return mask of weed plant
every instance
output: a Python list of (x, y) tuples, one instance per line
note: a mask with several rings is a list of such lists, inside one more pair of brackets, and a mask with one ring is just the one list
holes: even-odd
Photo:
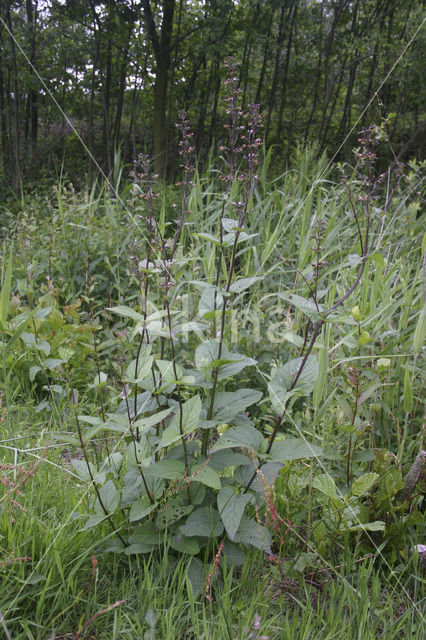
[(230, 60), (228, 87), (229, 144), (218, 164), (201, 177), (195, 168), (189, 122), (181, 115), (182, 183), (167, 190), (152, 176), (149, 159), (142, 157), (130, 184), (114, 196), (107, 187), (80, 194), (62, 183), (52, 194), (35, 196), (16, 218), (6, 214), (1, 301), (2, 482), (0, 623), (9, 637), (185, 638), (424, 637), (424, 579), (415, 549), (424, 542), (423, 346), (426, 327), (424, 276), (425, 239), (420, 216), (424, 165), (414, 163), (377, 176), (376, 157), (387, 138), (387, 122), (362, 130), (353, 165), (334, 169), (348, 177), (333, 182), (324, 157), (317, 160), (311, 150), (300, 150), (294, 168), (272, 182), (268, 177), (269, 153), (262, 156), (261, 117), (255, 104), (242, 113), (233, 65)]

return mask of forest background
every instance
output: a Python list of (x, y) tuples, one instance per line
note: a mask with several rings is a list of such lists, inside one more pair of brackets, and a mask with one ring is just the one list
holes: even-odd
[[(218, 155), (225, 137), (226, 105), (221, 98), (224, 91), (225, 61), (231, 54), (239, 65), (238, 77), (243, 111), (249, 103), (258, 103), (264, 115), (264, 139), (267, 146), (274, 145), (278, 171), (285, 167), (295, 146), (313, 143), (339, 160), (350, 160), (359, 129), (377, 119), (376, 91), (392, 119), (390, 135), (400, 160), (425, 156), (426, 90), (422, 77), (426, 62), (425, 31), (421, 29), (426, 4), (421, 0), (164, 0), (160, 2), (145, 0), (19, 0), (3, 0), (0, 5), (0, 174), (5, 184), (33, 183), (64, 172), (78, 184), (86, 174), (90, 179), (101, 169), (111, 176), (116, 159), (132, 163), (141, 152), (155, 156), (156, 170), (162, 177), (173, 178), (179, 165), (176, 124), (180, 109), (187, 113), (195, 134), (195, 146), (202, 166)], [(76, 128), (84, 144), (73, 134)]]

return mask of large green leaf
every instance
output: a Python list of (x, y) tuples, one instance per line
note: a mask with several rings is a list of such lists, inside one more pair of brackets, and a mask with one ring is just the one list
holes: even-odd
[(157, 503), (151, 503), (148, 497), (142, 497), (132, 504), (130, 511), (129, 518), (130, 522), (135, 522), (133, 521), (139, 520), (146, 516), (150, 513), (157, 507)]
[(220, 392), (216, 394), (214, 404), (214, 417), (219, 422), (228, 422), (235, 417), (237, 413), (244, 411), (247, 407), (258, 402), (262, 396), (262, 392), (257, 390), (243, 388), (233, 392)]
[(265, 441), (260, 432), (252, 426), (248, 427), (233, 427), (227, 430), (218, 440), (214, 445), (212, 449), (212, 453), (220, 450), (235, 447), (243, 447), (258, 453), (261, 451)]
[(313, 300), (304, 298), (296, 294), (285, 292), (279, 292), (278, 295), (280, 298), (289, 302), (309, 317), (313, 319), (318, 319), (321, 313), (324, 309), (322, 305), (318, 304), (318, 308)]
[(271, 373), (271, 380), (268, 386), (269, 393), (272, 404), (277, 413), (282, 414), (284, 411), (288, 400), (291, 396), (296, 394), (303, 395), (308, 395), (313, 392), (317, 379), (319, 371), (318, 361), (315, 355), (310, 355), (293, 390), (289, 391), (295, 377), (303, 361), (302, 357), (291, 360), (281, 367), (273, 367)]
[(243, 515), (238, 531), (234, 538), (234, 542), (240, 542), (262, 550), (269, 554), (272, 554), (271, 546), (272, 540), (270, 532), (262, 525), (245, 515)]
[(162, 447), (168, 446), (181, 438), (180, 423), (182, 427), (182, 431), (184, 435), (191, 433), (197, 428), (199, 421), (202, 407), (201, 398), (198, 394), (191, 398), (182, 405), (182, 416), (179, 407), (173, 419), (172, 424), (162, 433)]
[(322, 449), (317, 446), (298, 438), (284, 438), (273, 443), (270, 453), (270, 456), (273, 461), (282, 462), (306, 458), (317, 457), (322, 455)]
[(98, 513), (104, 513), (101, 503), (108, 513), (111, 514), (115, 512), (119, 504), (120, 500), (120, 493), (115, 486), (114, 482), (112, 480), (108, 480), (99, 490), (99, 496), (100, 500), (97, 498), (95, 505), (95, 511)]
[(199, 303), (198, 310), (201, 317), (210, 312), (215, 310), (221, 309), (223, 305), (223, 297), (219, 291), (213, 285), (208, 285), (203, 291)]
[(169, 460), (161, 460), (148, 467), (144, 467), (143, 471), (152, 476), (172, 480), (183, 479), (185, 471), (185, 465), (183, 461), (171, 459)]
[(217, 503), (219, 512), (226, 531), (230, 539), (233, 540), (240, 524), (246, 505), (251, 499), (250, 495), (244, 494), (239, 495), (234, 492), (233, 488), (229, 486), (225, 486), (218, 494), (217, 499)]
[(376, 483), (380, 477), (378, 473), (366, 473), (355, 479), (351, 487), (351, 494), (355, 496), (359, 497), (368, 493)]
[(197, 347), (195, 354), (195, 363), (198, 370), (208, 374), (215, 368), (219, 368), (218, 381), (234, 376), (248, 366), (252, 366), (256, 364), (255, 360), (244, 355), (236, 353), (230, 353), (223, 344), (221, 355), (219, 359), (219, 341), (215, 339), (211, 340), (207, 340)]
[(214, 489), (219, 490), (221, 489), (221, 481), (219, 475), (209, 466), (202, 466), (192, 470), (191, 475), (191, 481), (199, 482)]
[(136, 322), (140, 322), (144, 320), (144, 316), (133, 309), (125, 305), (118, 305), (114, 307), (108, 308), (107, 309), (120, 316), (130, 318)]
[(147, 377), (151, 370), (154, 358), (150, 355), (151, 349), (151, 345), (147, 346), (143, 345), (139, 353), (139, 357), (133, 360), (127, 367), (125, 381), (132, 383), (139, 383)]
[(221, 535), (223, 532), (223, 528), (219, 514), (217, 510), (211, 507), (202, 507), (192, 512), (188, 517), (184, 525), (180, 526), (179, 532), (188, 537), (197, 536), (210, 538), (212, 536), (216, 537)]

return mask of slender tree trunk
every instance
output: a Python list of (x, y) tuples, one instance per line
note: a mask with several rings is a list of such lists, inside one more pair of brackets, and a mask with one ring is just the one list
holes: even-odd
[(10, 32), (10, 42), (12, 58), (12, 65), (14, 80), (14, 94), (13, 98), (14, 110), (14, 125), (13, 148), (13, 155), (14, 171), (12, 180), (14, 188), (18, 190), (20, 178), (20, 128), (19, 105), (19, 94), (18, 73), (16, 53), (10, 9), (10, 5), (8, 2), (6, 17), (8, 28)]
[(167, 143), (167, 99), (168, 75), (170, 68), (170, 60), (171, 40), (175, 6), (175, 0), (163, 0), (162, 7), (162, 21), (159, 34), (157, 29), (149, 0), (141, 0), (147, 29), (154, 53), (156, 65), (156, 72), (154, 86), (154, 103), (153, 126), (154, 148), (154, 162), (156, 172), (163, 181), (166, 177), (167, 165), (166, 159)]
[(283, 115), (287, 97), (287, 82), (291, 51), (293, 35), (295, 29), (297, 14), (297, 0), (294, 0), (292, 9), (293, 13), (291, 22), (289, 35), (287, 45), (286, 54), (282, 84), (282, 88), (280, 105), (278, 119), (278, 125), (276, 139), (276, 144), (281, 145), (282, 125)]

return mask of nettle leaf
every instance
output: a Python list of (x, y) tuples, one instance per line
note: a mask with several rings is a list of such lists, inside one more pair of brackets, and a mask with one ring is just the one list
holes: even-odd
[(136, 322), (140, 322), (144, 320), (144, 316), (133, 309), (125, 305), (120, 305), (113, 307), (106, 309), (120, 316), (130, 318)]
[(222, 217), (222, 228), (223, 228), (225, 232), (229, 233), (229, 232), (241, 230), (238, 223), (238, 220), (226, 217)]
[(158, 503), (151, 503), (148, 497), (142, 497), (132, 504), (130, 511), (129, 518), (130, 522), (133, 522), (137, 520), (141, 519), (146, 516), (150, 513), (157, 507)]
[(289, 302), (293, 305), (299, 310), (309, 317), (313, 319), (318, 319), (324, 310), (323, 305), (318, 304), (318, 310), (316, 303), (311, 299), (307, 299), (296, 294), (284, 292), (279, 292), (278, 295), (280, 298)]
[(26, 348), (30, 349), (33, 348), (43, 353), (47, 356), (50, 352), (50, 344), (46, 341), (36, 337), (34, 334), (27, 332), (23, 331), (20, 336)]
[(262, 525), (245, 515), (243, 515), (238, 531), (234, 538), (234, 542), (240, 542), (254, 547), (264, 551), (270, 555), (272, 554), (271, 546), (272, 542), (272, 538), (270, 532)]
[(250, 389), (239, 389), (238, 391), (232, 392), (220, 392), (216, 394), (214, 404), (214, 416), (217, 421), (222, 422), (228, 422), (235, 417), (237, 413), (244, 411), (247, 407), (260, 401), (263, 395), (261, 391)]
[(162, 535), (155, 526), (153, 522), (149, 522), (145, 524), (136, 528), (133, 533), (129, 537), (129, 542), (133, 544), (135, 543), (144, 544), (150, 546), (151, 548), (159, 545), (162, 539)]
[(375, 473), (367, 473), (355, 479), (351, 487), (350, 493), (355, 496), (359, 497), (369, 492), (379, 479), (379, 474)]
[(261, 452), (264, 443), (264, 439), (259, 431), (253, 427), (232, 427), (225, 432), (218, 440), (211, 449), (211, 453), (224, 449), (236, 447), (243, 447), (256, 452)]
[(195, 482), (199, 482), (214, 489), (219, 490), (221, 489), (221, 481), (219, 475), (209, 466), (203, 466), (201, 465), (192, 470), (191, 477), (191, 481)]
[(143, 345), (138, 358), (134, 359), (128, 366), (126, 370), (125, 382), (136, 383), (141, 381), (148, 376), (151, 370), (154, 358), (150, 354), (151, 350), (151, 346)]
[(246, 505), (251, 500), (250, 496), (245, 494), (239, 495), (234, 492), (233, 488), (229, 486), (226, 486), (222, 488), (217, 497), (217, 503), (219, 512), (226, 531), (230, 539), (233, 540), (240, 524)]
[(322, 455), (322, 449), (317, 446), (298, 438), (285, 438), (274, 442), (269, 455), (273, 461), (282, 462), (305, 458), (318, 457)]
[(192, 512), (188, 517), (184, 525), (179, 528), (180, 533), (188, 537), (197, 536), (210, 538), (211, 537), (219, 537), (223, 532), (223, 528), (219, 514), (217, 510), (211, 507), (202, 507)]
[[(99, 496), (106, 511), (110, 514), (114, 513), (118, 506), (120, 502), (120, 493), (115, 486), (114, 482), (112, 480), (108, 480), (99, 490)], [(104, 513), (101, 503), (97, 498), (95, 505), (95, 511), (98, 513)]]
[(207, 313), (212, 311), (221, 309), (223, 305), (223, 298), (222, 294), (218, 291), (216, 287), (210, 285), (205, 287), (200, 298), (199, 304), (198, 308), (199, 314), (202, 318)]
[[(262, 475), (256, 474), (257, 467), (251, 462), (250, 464), (238, 467), (234, 473), (234, 480), (241, 483), (243, 486), (247, 486), (250, 481), (251, 483), (250, 488), (254, 491), (261, 493), (263, 497), (269, 488), (274, 485), (275, 481), (279, 474), (283, 466), (281, 463), (273, 462), (268, 462), (262, 466)], [(254, 473), (255, 475), (254, 481), (252, 481)]]
[(143, 469), (144, 473), (146, 472), (149, 475), (160, 478), (172, 480), (180, 479), (184, 479), (185, 470), (185, 466), (184, 462), (179, 460), (170, 459), (168, 460), (161, 460)]

